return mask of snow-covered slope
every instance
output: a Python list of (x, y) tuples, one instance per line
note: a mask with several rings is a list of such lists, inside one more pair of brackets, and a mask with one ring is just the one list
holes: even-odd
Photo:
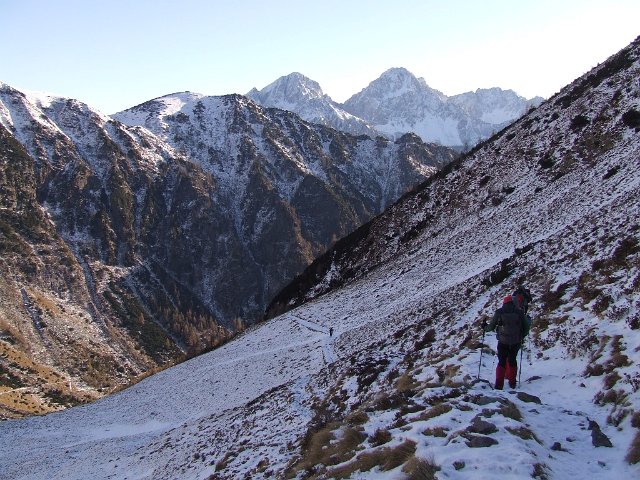
[(489, 89), (478, 89), (474, 92), (468, 92), (450, 97), (448, 101), (462, 108), (468, 115), (472, 117), (493, 125), (507, 125), (524, 114), (528, 108), (538, 106), (545, 100), (541, 97), (534, 97), (533, 99), (527, 100), (520, 96), (512, 90), (503, 90), (499, 88), (491, 88)]
[[(636, 81), (640, 72), (640, 39), (446, 170), (338, 244), (283, 293), (272, 309), (287, 312), (252, 328), (222, 348), (154, 376), (129, 389), (91, 405), (43, 417), (0, 423), (0, 476), (8, 478), (182, 478), (186, 479), (287, 478), (446, 478), (457, 479), (524, 478), (637, 478), (640, 474), (640, 376), (638, 350), (640, 342), (640, 93)], [(515, 391), (490, 389), (495, 363), (493, 334), (482, 339), (480, 326), (518, 282), (525, 282), (534, 292), (534, 325), (523, 357), (521, 383)]]

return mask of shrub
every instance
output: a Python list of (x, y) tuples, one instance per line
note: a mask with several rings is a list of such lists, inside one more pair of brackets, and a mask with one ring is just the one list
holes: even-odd
[(436, 332), (433, 327), (426, 332), (421, 339), (415, 342), (414, 347), (415, 351), (421, 350), (435, 341), (436, 337)]
[(570, 127), (572, 131), (576, 132), (580, 130), (590, 123), (589, 119), (586, 116), (582, 115), (577, 115), (571, 120)]
[(382, 445), (391, 441), (392, 437), (391, 433), (386, 429), (377, 429), (374, 433), (370, 438), (370, 444), (373, 446), (378, 446)]

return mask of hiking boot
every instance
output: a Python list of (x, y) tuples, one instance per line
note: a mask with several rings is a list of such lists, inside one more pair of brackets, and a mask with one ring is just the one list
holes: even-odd
[(514, 381), (509, 381), (509, 386), (511, 389), (515, 389), (516, 387), (516, 382)]

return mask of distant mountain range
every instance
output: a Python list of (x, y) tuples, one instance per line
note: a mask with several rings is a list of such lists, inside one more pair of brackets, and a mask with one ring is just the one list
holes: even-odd
[(347, 100), (343, 105), (335, 102), (323, 92), (319, 84), (299, 73), (295, 73), (282, 77), (261, 90), (253, 89), (246, 95), (264, 106), (285, 109), (296, 113), (308, 121), (326, 125), (355, 134), (382, 135), (392, 139), (409, 132), (417, 134), (426, 142), (467, 149), (504, 127), (541, 103), (544, 98), (536, 97), (528, 100), (518, 95), (514, 91), (497, 88), (482, 89), (449, 97), (438, 91), (429, 87), (423, 78), (417, 78), (404, 68), (394, 68), (385, 72), (367, 87)]
[(0, 417), (41, 413), (102, 396), (136, 377), (226, 341), (237, 330), (262, 318), (266, 305), (319, 255), (451, 162), (457, 153), (449, 147), (423, 141), (410, 125), (426, 125), (420, 116), (430, 108), (454, 115), (466, 109), (493, 121), (502, 121), (507, 108), (490, 94), (483, 102), (474, 94), (457, 106), (402, 69), (391, 70), (347, 103), (354, 112), (360, 108), (373, 123), (349, 113), (323, 94), (318, 84), (296, 73), (251, 96), (285, 108), (271, 108), (242, 95), (209, 96), (188, 92), (167, 95), (107, 117), (79, 100), (23, 92), (0, 82), (0, 292), (0, 356), (13, 358), (0, 373), (18, 393), (0, 397)]

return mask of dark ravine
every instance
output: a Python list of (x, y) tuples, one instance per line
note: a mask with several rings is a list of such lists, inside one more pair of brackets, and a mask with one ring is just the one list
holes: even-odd
[[(183, 93), (161, 98), (110, 118), (75, 100), (27, 95), (0, 83), (0, 133), (2, 140), (0, 176), (2, 195), (0, 250), (3, 299), (1, 303), (0, 380), (16, 392), (2, 396), (3, 416), (43, 413), (101, 396), (129, 383), (134, 377), (146, 374), (224, 342), (236, 331), (258, 319), (273, 296), (319, 254), (453, 158), (454, 152), (408, 135), (395, 142), (352, 135), (305, 122), (292, 113), (262, 108), (243, 96), (206, 97)], [(180, 109), (167, 111), (180, 101)]]

